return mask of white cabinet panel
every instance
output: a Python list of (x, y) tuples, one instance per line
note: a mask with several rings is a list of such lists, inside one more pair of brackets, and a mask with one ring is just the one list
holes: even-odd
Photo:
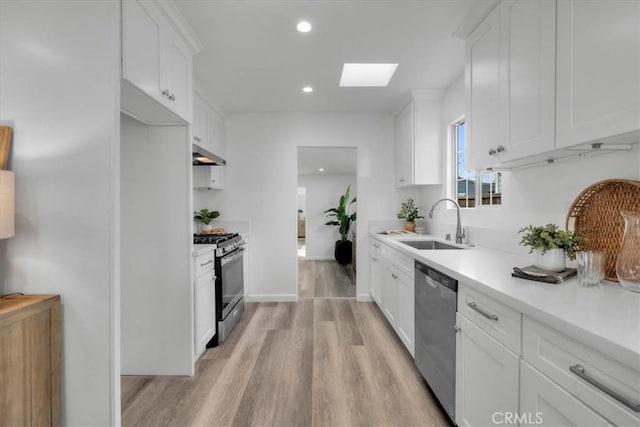
[(557, 145), (565, 147), (637, 130), (640, 126), (640, 24), (640, 1), (590, 1), (558, 0), (557, 57)]
[(495, 143), (500, 161), (507, 161), (518, 159), (554, 149), (555, 91), (555, 1), (505, 0), (500, 5), (500, 100), (501, 106), (500, 117), (503, 127), (499, 140)]
[(398, 311), (399, 291), (399, 285), (398, 281), (399, 277), (398, 273), (392, 270), (390, 266), (385, 264), (384, 269), (384, 278), (382, 284), (382, 309), (390, 324), (395, 328), (396, 326), (397, 320), (396, 316)]
[(183, 45), (175, 34), (167, 32), (167, 39), (165, 43), (165, 62), (163, 68), (165, 74), (164, 85), (170, 93), (169, 99), (170, 108), (183, 118), (192, 118), (192, 88), (191, 53), (186, 46)]
[(458, 313), (456, 317), (456, 322), (459, 329), (456, 340), (456, 423), (460, 426), (484, 426), (497, 424), (492, 418), (496, 412), (503, 412), (517, 413), (519, 406), (518, 394), (519, 390), (519, 357)]
[(193, 115), (192, 134), (193, 142), (207, 150), (211, 151), (209, 144), (209, 131), (208, 127), (209, 119), (209, 108), (199, 96), (195, 94), (194, 98)]
[(585, 426), (612, 426), (609, 422), (545, 376), (527, 363), (522, 360), (521, 364), (520, 409), (520, 415), (530, 422), (521, 424), (556, 427)]
[(398, 274), (397, 284), (398, 298), (397, 313), (396, 317), (397, 321), (397, 332), (410, 354), (415, 357), (415, 304), (414, 283), (413, 279), (403, 274)]
[(193, 166), (193, 188), (202, 189), (206, 189), (223, 190), (225, 181), (224, 176), (224, 166)]
[(222, 117), (212, 110), (209, 117), (209, 135), (210, 141), (209, 141), (211, 152), (224, 158), (225, 157), (224, 136), (224, 121)]
[(499, 8), (495, 8), (470, 36), (466, 45), (466, 65), (465, 76), (467, 101), (466, 112), (466, 121), (468, 125), (466, 129), (465, 150), (467, 154), (465, 161), (467, 170), (482, 169), (492, 166), (494, 162), (493, 157), (501, 129), (500, 110), (500, 43)]
[(204, 351), (208, 342), (215, 334), (215, 275), (213, 270), (197, 278), (195, 285), (195, 292), (194, 296), (195, 304), (195, 311), (194, 315), (195, 321), (195, 343), (194, 355), (197, 357)]
[(411, 185), (423, 185), (440, 184), (442, 179), (441, 174), (441, 165), (442, 161), (441, 154), (444, 141), (441, 137), (441, 104), (442, 90), (412, 92), (413, 98), (401, 111), (396, 118), (395, 163), (395, 183), (398, 188)]
[(384, 275), (384, 270), (382, 257), (380, 252), (378, 249), (380, 244), (375, 242), (371, 242), (370, 247), (370, 294), (382, 310), (381, 290), (382, 292), (382, 283)]

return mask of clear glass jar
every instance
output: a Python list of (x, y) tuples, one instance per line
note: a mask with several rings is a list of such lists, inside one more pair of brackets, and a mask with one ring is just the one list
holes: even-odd
[(621, 212), (625, 222), (625, 229), (620, 252), (616, 261), (616, 274), (622, 286), (631, 291), (636, 292), (640, 292), (640, 212)]

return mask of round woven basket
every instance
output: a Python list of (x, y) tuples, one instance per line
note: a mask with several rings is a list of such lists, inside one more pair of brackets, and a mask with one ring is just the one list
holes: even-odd
[(624, 231), (624, 221), (619, 212), (623, 211), (640, 212), (640, 181), (619, 179), (611, 179), (598, 182), (586, 188), (574, 201), (569, 210), (566, 220), (566, 229), (579, 233), (584, 238), (582, 248), (586, 250), (600, 251), (608, 254), (605, 267), (605, 279), (618, 282), (615, 269), (616, 259), (620, 250)]

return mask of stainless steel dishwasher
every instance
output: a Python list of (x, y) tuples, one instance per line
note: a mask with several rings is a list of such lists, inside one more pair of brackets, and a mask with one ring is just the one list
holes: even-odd
[(428, 266), (416, 261), (415, 266), (415, 362), (420, 372), (450, 418), (455, 425), (455, 362), (456, 342), (455, 323), (458, 281)]

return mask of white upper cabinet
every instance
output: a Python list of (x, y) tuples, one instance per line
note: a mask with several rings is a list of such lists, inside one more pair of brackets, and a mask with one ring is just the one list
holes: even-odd
[(192, 130), (193, 143), (194, 143), (219, 156), (224, 158), (224, 120), (197, 92), (194, 96), (194, 108), (193, 106), (194, 116)]
[(124, 112), (143, 122), (151, 124), (183, 124), (192, 122), (192, 56), (198, 50), (193, 43), (189, 43), (175, 28), (181, 27), (171, 21), (166, 7), (155, 1), (131, 0), (122, 2), (122, 92), (121, 107)]
[(499, 9), (495, 8), (468, 38), (466, 46), (466, 59), (465, 80), (467, 100), (466, 113), (466, 126), (465, 151), (467, 152), (466, 165), (467, 170), (488, 168), (492, 165), (492, 156), (495, 155), (500, 133), (500, 42)]
[(502, 134), (496, 143), (496, 153), (502, 161), (517, 159), (554, 149), (555, 89), (555, 42), (556, 10), (554, 1), (507, 0), (500, 3), (500, 114), (502, 129)]
[[(588, 1), (558, 0), (557, 58), (557, 125), (556, 130), (557, 145), (563, 147), (595, 141), (638, 130), (640, 126), (640, 18), (640, 1)], [(638, 135), (630, 135), (630, 141), (638, 142)]]
[(441, 137), (441, 105), (442, 91), (438, 90), (412, 92), (412, 98), (396, 117), (395, 126), (395, 183), (397, 187), (413, 185), (421, 185), (440, 184), (442, 179), (441, 175), (442, 147), (444, 143)]
[(566, 0), (553, 1), (503, 0), (478, 26), (468, 37), (466, 47), (467, 133), (466, 144), (468, 169), (515, 167), (578, 154), (576, 150), (563, 150), (568, 147), (591, 149), (590, 142), (637, 143), (640, 126), (640, 24), (640, 2), (618, 1), (601, 2)]

